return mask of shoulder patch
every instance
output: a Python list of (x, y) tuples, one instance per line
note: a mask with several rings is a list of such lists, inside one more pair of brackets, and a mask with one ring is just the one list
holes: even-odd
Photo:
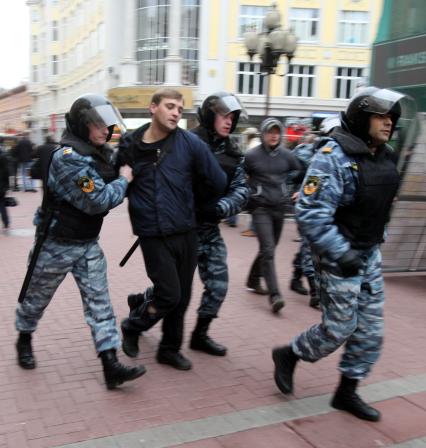
[(351, 168), (356, 171), (358, 171), (358, 164), (356, 162), (352, 162), (351, 164)]
[(319, 190), (320, 184), (320, 180), (318, 176), (309, 176), (305, 182), (303, 188), (303, 193), (308, 196), (313, 194), (314, 193)]
[(72, 153), (73, 151), (74, 150), (70, 147), (65, 147), (63, 150), (63, 155), (67, 155)]
[(77, 183), (81, 190), (85, 193), (90, 193), (94, 191), (95, 185), (94, 180), (86, 176), (83, 176), (78, 179)]
[(329, 146), (325, 146), (322, 150), (321, 152), (324, 153), (332, 153), (333, 151), (333, 147)]

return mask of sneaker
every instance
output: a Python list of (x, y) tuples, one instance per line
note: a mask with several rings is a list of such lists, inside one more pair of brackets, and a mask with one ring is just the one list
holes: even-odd
[(257, 294), (262, 295), (268, 295), (269, 293), (269, 291), (261, 286), (260, 281), (247, 281), (246, 286), (248, 290)]
[(285, 305), (285, 303), (283, 299), (280, 295), (281, 294), (274, 294), (270, 297), (270, 301), (273, 313), (275, 314), (279, 312)]
[(143, 308), (139, 311), (141, 312), (145, 309), (148, 304), (152, 301), (154, 292), (154, 287), (149, 285), (143, 293), (134, 294), (130, 294), (127, 299), (127, 301), (130, 311), (132, 311), (140, 306), (140, 305), (145, 304)]

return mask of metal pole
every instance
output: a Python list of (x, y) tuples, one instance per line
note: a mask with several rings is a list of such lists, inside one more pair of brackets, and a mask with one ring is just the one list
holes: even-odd
[(271, 73), (267, 72), (265, 75), (265, 84), (266, 89), (265, 106), (265, 118), (269, 116), (269, 112), (270, 94), (270, 77)]

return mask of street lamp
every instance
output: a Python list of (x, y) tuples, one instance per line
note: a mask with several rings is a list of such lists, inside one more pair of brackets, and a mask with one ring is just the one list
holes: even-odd
[(270, 75), (275, 74), (278, 63), (281, 55), (286, 55), (289, 66), (297, 46), (297, 39), (292, 30), (285, 30), (281, 29), (280, 14), (274, 2), (266, 14), (263, 23), (264, 32), (258, 33), (254, 31), (249, 31), (244, 34), (244, 41), (250, 61), (257, 53), (261, 61), (261, 74), (266, 77), (266, 87), (265, 116), (269, 116), (270, 86)]

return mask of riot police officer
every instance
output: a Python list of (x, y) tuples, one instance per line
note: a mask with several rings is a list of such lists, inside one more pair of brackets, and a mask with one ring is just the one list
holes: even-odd
[(67, 128), (62, 138), (60, 147), (52, 153), (48, 170), (44, 175), (44, 194), (42, 207), (36, 213), (36, 240), (30, 265), (34, 266), (33, 272), (28, 272), (30, 279), (28, 286), (22, 291), (16, 313), (16, 328), (19, 333), (16, 345), (19, 366), (26, 369), (34, 369), (36, 365), (31, 342), (32, 336), (43, 313), (67, 273), (72, 273), (80, 290), (86, 321), (90, 327), (96, 351), (101, 359), (107, 388), (112, 389), (125, 382), (139, 377), (145, 373), (144, 366), (126, 367), (117, 360), (116, 350), (120, 345), (120, 339), (108, 290), (106, 262), (103, 252), (98, 243), (98, 239), (104, 216), (123, 201), (129, 183), (133, 178), (130, 166), (122, 166), (117, 177), (112, 158), (112, 150), (107, 143), (110, 139), (115, 125), (122, 125), (121, 115), (110, 102), (100, 95), (87, 94), (77, 98), (66, 115)]
[[(318, 279), (315, 274), (315, 270), (312, 261), (311, 251), (309, 243), (306, 238), (302, 238), (300, 247), (293, 260), (293, 265), (294, 269), (290, 285), (290, 289), (300, 294), (306, 295), (308, 292), (303, 286), (301, 279), (303, 274), (308, 280), (310, 297), (309, 306), (319, 309)], [(321, 122), (319, 133), (320, 137), (310, 143), (306, 142), (299, 145), (292, 151), (301, 164), (305, 173), (308, 168), (311, 161), (318, 149), (327, 144), (328, 136), (336, 126), (340, 126), (340, 120), (338, 116), (333, 115), (326, 118)], [(292, 197), (293, 200), (297, 200), (298, 194), (298, 190)], [(301, 189), (299, 184), (297, 190)]]
[(341, 126), (334, 129), (327, 144), (321, 147), (312, 160), (305, 178), (296, 207), (296, 216), (301, 232), (308, 240), (321, 277), (320, 298), (323, 315), (322, 322), (313, 326), (294, 338), (290, 345), (274, 349), (275, 383), (284, 394), (292, 392), (294, 368), (299, 360), (314, 362), (328, 355), (344, 344), (344, 352), (340, 362), (341, 380), (331, 402), (334, 408), (346, 411), (361, 419), (378, 422), (381, 413), (362, 400), (356, 392), (359, 381), (366, 377), (378, 358), (381, 350), (383, 335), (384, 284), (381, 269), (381, 256), (379, 245), (383, 240), (384, 230), (399, 183), (399, 177), (391, 150), (386, 144), (391, 137), (401, 113), (401, 101), (404, 96), (392, 90), (369, 87), (357, 94), (350, 102), (345, 113), (341, 114)]
[(243, 167), (243, 155), (237, 144), (230, 139), (230, 134), (234, 131), (241, 116), (246, 116), (245, 110), (238, 99), (233, 94), (226, 92), (218, 92), (206, 97), (198, 111), (198, 117), (200, 125), (191, 131), (208, 144), (212, 152), (227, 176), (227, 188), (224, 194), (220, 195), (210, 189), (204, 188), (195, 188), (195, 197), (198, 243), (198, 270), (204, 289), (198, 311), (198, 319), (191, 338), (190, 347), (215, 356), (224, 356), (227, 350), (225, 346), (215, 342), (207, 333), (212, 320), (217, 317), (218, 312), (226, 296), (228, 285), (228, 269), (226, 259), (227, 255), (226, 247), (220, 232), (219, 223), (222, 219), (234, 216), (241, 211), (248, 198), (248, 190), (245, 173)]

